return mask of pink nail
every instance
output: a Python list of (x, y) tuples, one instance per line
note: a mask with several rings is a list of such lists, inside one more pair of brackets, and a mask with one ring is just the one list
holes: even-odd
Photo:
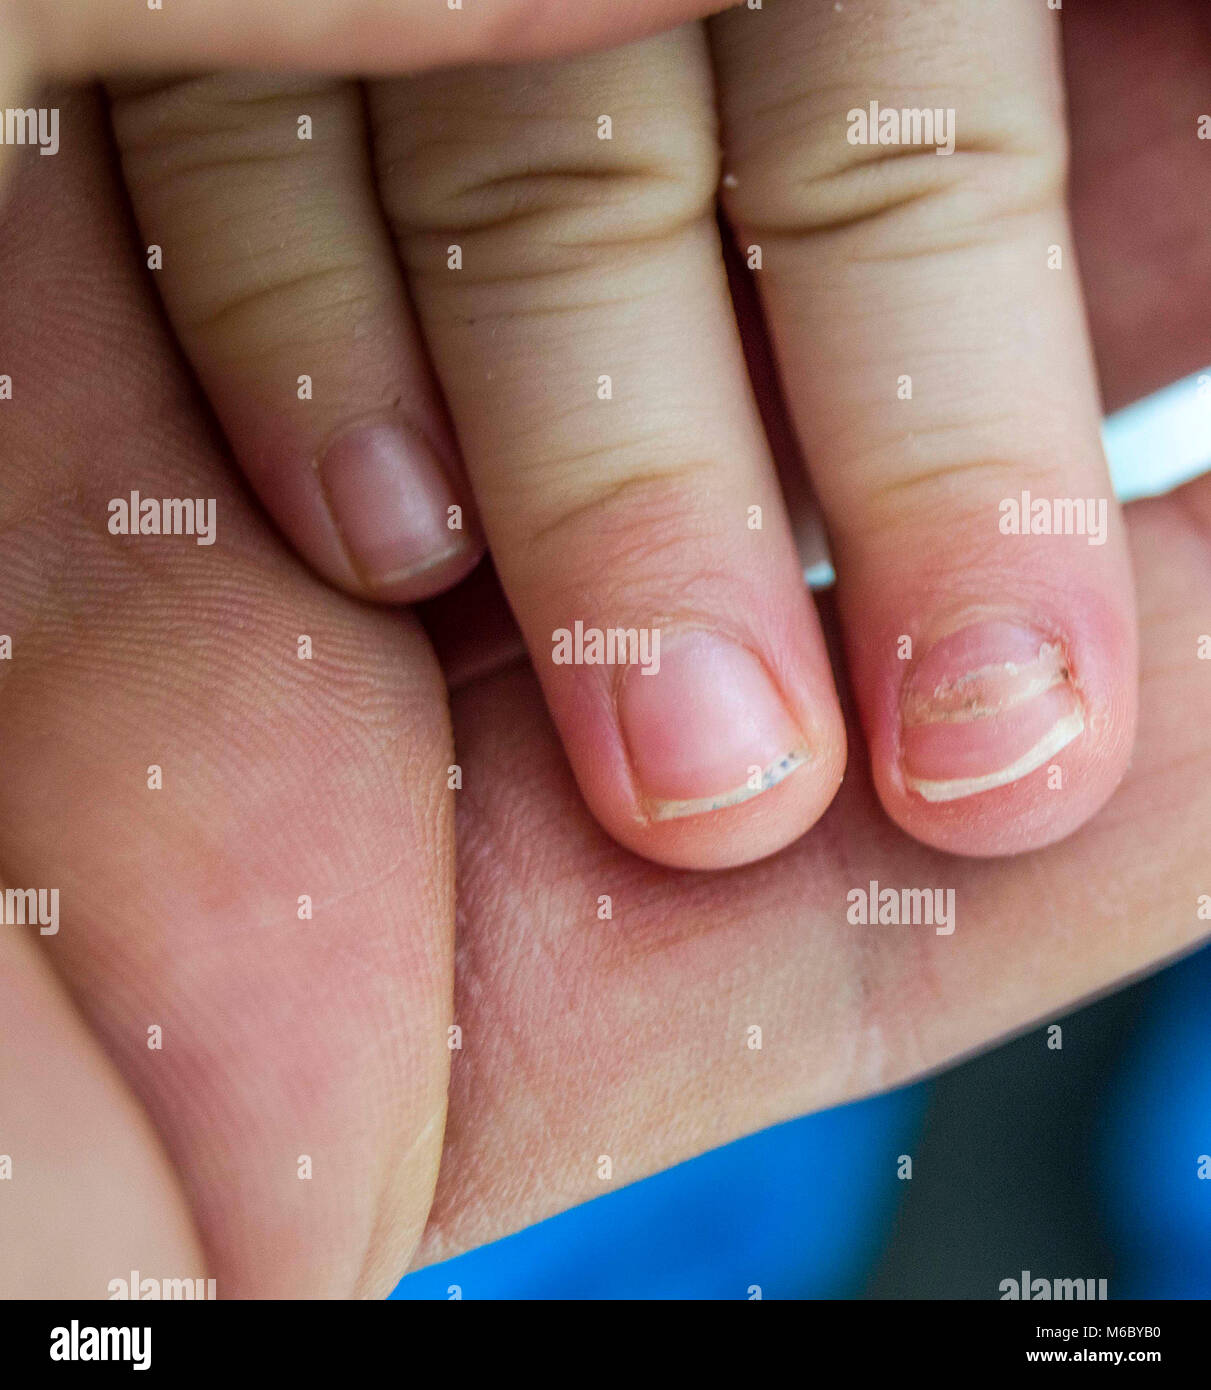
[(915, 666), (905, 686), (901, 701), (903, 769), (907, 786), (931, 802), (953, 801), (1014, 782), (1042, 766), (1082, 733), (1086, 721), (1063, 646), (1031, 628), (996, 619), (960, 629), (937, 642)]
[(704, 630), (662, 634), (659, 670), (649, 675), (634, 667), (627, 671), (619, 698), (619, 713), (623, 734), (649, 816), (658, 820), (686, 817), (736, 805), (776, 785), (808, 759), (804, 740), (762, 662), (749, 650)]
[(397, 584), (430, 570), (468, 548), (469, 539), (465, 531), (448, 527), (448, 509), (458, 503), (440, 460), (421, 434), (396, 422), (357, 425), (332, 443), (318, 462), (319, 477), (328, 506), (354, 569), (366, 584), (375, 589)]

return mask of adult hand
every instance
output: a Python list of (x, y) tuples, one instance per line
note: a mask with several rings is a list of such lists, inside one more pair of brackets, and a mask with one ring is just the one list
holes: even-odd
[[(446, 1052), (450, 895), (446, 734), (437, 672), (411, 621), (352, 606), (306, 577), (230, 478), (146, 294), (96, 131), (55, 169), (30, 169), (3, 230), (6, 264), (0, 359), (18, 364), (15, 399), (0, 406), (6, 564), (2, 630), (15, 638), (2, 689), (0, 810), (5, 885), (60, 885), (63, 928), (52, 938), (4, 927), (0, 1152), (13, 1156), (13, 1182), (0, 1188), (8, 1292), (98, 1294), (131, 1267), (168, 1276), (216, 1274), (223, 1294), (380, 1294), (402, 1268), (422, 1222), (439, 1139)], [(905, 1079), (1149, 966), (1198, 940), (1208, 814), (1207, 667), (1197, 656), (1211, 584), (1207, 482), (1129, 510), (1145, 633), (1142, 738), (1129, 777), (1099, 817), (1066, 844), (1019, 861), (961, 862), (920, 848), (889, 826), (857, 761), (835, 806), (808, 839), (766, 865), (702, 878), (660, 870), (623, 854), (584, 814), (524, 669), (466, 675), (467, 626), (431, 625), (463, 685), (456, 696), (461, 796), (459, 1026), (443, 1178), (419, 1259), (436, 1258), (599, 1192), (596, 1156), (611, 1153), (621, 1182), (771, 1120)], [(104, 531), (105, 501), (138, 485), (148, 495), (218, 497), (222, 541), (212, 556), (176, 539), (115, 541)], [(848, 925), (845, 894), (868, 882), (956, 888), (956, 933)], [(1170, 307), (1157, 295), (1101, 347), (1103, 373), (1128, 394), (1141, 377), (1114, 343), (1152, 333)], [(1191, 314), (1166, 346), (1173, 375), (1206, 361), (1207, 339)], [(1205, 294), (1206, 240), (1150, 268)], [(82, 138), (97, 109), (82, 100), (66, 107)], [(298, 634), (313, 637), (315, 664), (297, 661)], [(164, 791), (147, 789), (148, 764), (164, 766)], [(298, 920), (298, 895), (314, 897), (315, 919)], [(744, 1046), (751, 1023), (764, 1029), (760, 1053)], [(613, 921), (598, 920), (598, 895), (612, 896)], [(164, 1027), (162, 1050), (147, 1048), (152, 1025)], [(1095, 197), (1077, 216), (1101, 224)]]
[[(838, 799), (809, 835), (773, 860), (724, 875), (668, 874), (619, 852), (585, 816), (535, 698), (532, 678), (498, 627), (492, 679), (466, 633), (472, 607), (441, 600), (430, 626), (459, 688), (452, 700), (460, 759), (476, 771), (458, 806), (460, 941), (456, 1015), (468, 1041), (454, 1062), (446, 1155), (420, 1263), (447, 1257), (607, 1191), (597, 1174), (598, 1154), (612, 1155), (615, 1187), (773, 1122), (903, 1083), (1070, 1008), (1191, 948), (1209, 934), (1207, 845), (1211, 819), (1211, 475), (1169, 495), (1125, 508), (1138, 592), (1141, 651), (1141, 725), (1129, 772), (1107, 806), (1074, 837), (1041, 853), (984, 863), (929, 853), (890, 826), (878, 806), (851, 717), (850, 767)], [(1209, 147), (1191, 139), (1192, 113), (1204, 110), (1211, 64), (1206, 7), (1196, 0), (1141, 10), (1127, 0), (1064, 7), (1073, 169), (1071, 204), (1103, 394), (1112, 409), (1211, 364), (1211, 229), (1202, 213)], [(958, 925), (950, 937), (919, 927), (849, 925), (846, 894), (875, 880), (888, 887), (954, 887)], [(613, 921), (596, 920), (599, 894), (612, 896)], [(749, 1025), (763, 1028), (762, 1051), (746, 1047)]]
[[(400, 1273), (423, 1229), (441, 1147), (446, 1095), (453, 914), (452, 751), (441, 672), (413, 616), (358, 606), (313, 578), (273, 536), (217, 447), (134, 257), (99, 100), (89, 93), (61, 98), (67, 139), (59, 159), (31, 161), (0, 228), (5, 270), (0, 326), (0, 372), (12, 378), (12, 399), (0, 402), (0, 628), (12, 651), (0, 664), (0, 888), (57, 894), (56, 923), (14, 926), (9, 898), (0, 941), (0, 1152), (11, 1159), (11, 1181), (0, 1181), (0, 1291), (9, 1296), (106, 1296), (110, 1279), (215, 1277), (224, 1296), (381, 1294)], [(214, 498), (217, 541), (108, 534), (108, 498)]]

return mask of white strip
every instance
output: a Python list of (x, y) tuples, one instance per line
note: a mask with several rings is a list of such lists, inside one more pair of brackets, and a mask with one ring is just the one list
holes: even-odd
[(762, 770), (760, 785), (753, 787), (746, 783), (730, 791), (706, 797), (686, 800), (652, 801), (648, 803), (652, 818), (659, 821), (696, 815), (741, 804), (780, 783), (810, 758), (805, 749), (795, 749), (774, 761)]
[[(941, 723), (967, 723), (1001, 714), (1033, 700), (1053, 689), (1069, 682), (1068, 662), (1056, 645), (1044, 643), (1037, 658), (1027, 663), (1008, 662), (988, 664), (964, 675), (939, 683), (931, 700), (918, 694), (905, 717), (907, 723), (914, 728)], [(957, 708), (938, 711), (936, 705), (943, 705), (956, 693), (961, 699), (963, 691), (999, 675), (1019, 676), (1028, 673), (1027, 678), (1011, 691), (1008, 698), (996, 703), (979, 702), (976, 695)], [(930, 713), (931, 718), (912, 718), (918, 709)]]
[(1046, 735), (1032, 748), (1010, 766), (984, 776), (942, 781), (933, 781), (907, 777), (906, 784), (929, 802), (946, 802), (966, 797), (1013, 782), (1035, 770), (1054, 754), (1072, 742), (1084, 730), (1084, 719), (1079, 709), (1068, 715), (1061, 717)]
[(1115, 490), (1120, 500), (1162, 494), (1211, 468), (1211, 366), (1121, 409), (1103, 420), (1102, 438)]

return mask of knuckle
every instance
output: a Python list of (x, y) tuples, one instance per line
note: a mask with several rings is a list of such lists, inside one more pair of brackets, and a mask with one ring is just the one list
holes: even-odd
[(983, 540), (990, 526), (994, 535), (998, 502), (1007, 497), (1017, 497), (1023, 489), (1043, 496), (1062, 489), (1053, 466), (1042, 462), (1003, 455), (988, 454), (951, 460), (934, 467), (891, 472), (868, 481), (851, 513), (863, 531), (876, 536), (892, 535), (904, 530), (919, 531), (923, 518), (944, 520), (950, 544), (955, 544), (961, 535), (971, 530)]
[(566, 488), (527, 520), (524, 541), (517, 548), (527, 584), (549, 586), (552, 574), (559, 576), (560, 592), (579, 600), (608, 593), (610, 609), (624, 614), (650, 608), (653, 592), (679, 594), (679, 603), (691, 607), (726, 577), (727, 565), (717, 557), (725, 552), (699, 499), (712, 471), (710, 464), (698, 462), (642, 469), (608, 481)]
[[(361, 120), (355, 91), (348, 83), (256, 74), (222, 74), (189, 79), (129, 79), (113, 87), (115, 127), (132, 196), (144, 225), (171, 237), (160, 274), (172, 293), (174, 316), (184, 332), (215, 339), (235, 353), (255, 342), (319, 339), (374, 303), (374, 269), (358, 256), (357, 230), (346, 210), (351, 183), (350, 150), (359, 148)], [(300, 138), (300, 116), (311, 116), (307, 139)]]
[(243, 342), (258, 357), (269, 343), (323, 342), (329, 339), (347, 338), (348, 323), (367, 316), (377, 307), (379, 296), (361, 264), (313, 263), (291, 265), (285, 261), (274, 266), (260, 265), (254, 277), (241, 262), (234, 262), (208, 285), (198, 284), (193, 294), (181, 297), (177, 312), (180, 329), (198, 338), (212, 338), (229, 344), (234, 351)]
[(538, 64), (507, 83), (496, 74), (431, 74), (409, 81), (376, 109), (375, 142), (383, 202), (404, 258), (416, 275), (446, 267), (447, 247), (456, 240), (462, 249), (464, 279), (561, 272), (597, 263), (602, 251), (669, 236), (710, 214), (717, 185), (718, 145), (707, 71), (675, 49), (663, 63), (638, 53), (635, 49), (577, 60), (560, 68)]
[[(638, 544), (645, 550), (657, 537), (678, 535), (687, 518), (694, 481), (701, 482), (699, 467), (671, 465), (650, 466), (623, 473), (613, 479), (597, 477), (578, 479), (579, 466), (565, 470), (563, 477), (549, 474), (543, 479), (543, 489), (549, 493), (545, 507), (530, 514), (528, 543), (531, 548), (540, 548), (551, 541), (561, 549), (593, 537), (615, 551), (629, 546), (636, 532), (641, 533)], [(643, 528), (636, 527), (637, 520), (643, 520)]]
[[(861, 240), (863, 257), (902, 256), (954, 249), (996, 239), (1013, 219), (1062, 207), (1066, 177), (1066, 147), (1062, 127), (1046, 113), (1023, 109), (1020, 103), (973, 103), (970, 107), (950, 108), (953, 93), (920, 90), (903, 95), (900, 106), (880, 108), (867, 91), (848, 90), (829, 96), (828, 111), (820, 111), (820, 94), (808, 94), (776, 109), (775, 135), (745, 142), (723, 192), (724, 207), (733, 223), (752, 236), (808, 238), (843, 232)], [(895, 141), (881, 144), (869, 135), (881, 118)]]
[[(180, 79), (146, 78), (111, 84), (114, 127), (128, 176), (149, 190), (164, 184), (193, 184), (195, 191), (206, 192), (212, 178), (251, 167), (257, 178), (256, 167), (305, 157), (329, 141), (344, 143), (349, 128), (343, 116), (355, 110), (356, 93), (340, 80), (322, 81), (263, 74), (227, 73)], [(298, 118), (306, 113), (326, 117), (313, 120), (310, 140), (299, 139)]]

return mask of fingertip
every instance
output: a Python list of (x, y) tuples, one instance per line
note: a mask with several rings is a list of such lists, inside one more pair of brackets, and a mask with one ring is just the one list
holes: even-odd
[(454, 588), (470, 575), (481, 562), (486, 552), (484, 544), (465, 536), (447, 550), (434, 555), (425, 563), (377, 582), (356, 583), (346, 587), (348, 591), (372, 602), (387, 604), (412, 604), (434, 598)]
[(625, 669), (588, 721), (576, 720), (564, 733), (586, 800), (604, 828), (631, 851), (666, 866), (691, 869), (727, 869), (765, 858), (797, 840), (823, 814), (840, 785), (846, 758), (845, 728), (831, 683), (820, 684), (807, 652), (804, 688), (783, 680), (758, 653), (731, 634), (694, 627), (671, 634), (664, 643), (658, 670)]
[(813, 827), (828, 808), (840, 787), (845, 765), (844, 729), (839, 736), (810, 749), (802, 747), (775, 778), (739, 800), (720, 806), (705, 806), (663, 818), (637, 818), (630, 832), (611, 826), (616, 838), (634, 852), (657, 863), (681, 869), (714, 870), (738, 867), (766, 859), (793, 844)]
[(320, 490), (353, 572), (366, 596), (387, 601), (408, 601), (432, 596), (467, 574), (483, 549), (464, 526), (464, 510), (450, 479), (451, 468), (422, 431), (395, 419), (361, 423), (343, 431), (321, 451), (316, 467)]
[(963, 855), (1000, 856), (1043, 848), (1073, 833), (1104, 805), (1125, 773), (1133, 746), (1137, 703), (1134, 637), (1117, 604), (1069, 604), (1045, 615), (1002, 605), (954, 615), (931, 633), (912, 660), (891, 660), (867, 714), (876, 787), (888, 815), (908, 833), (932, 847)]

